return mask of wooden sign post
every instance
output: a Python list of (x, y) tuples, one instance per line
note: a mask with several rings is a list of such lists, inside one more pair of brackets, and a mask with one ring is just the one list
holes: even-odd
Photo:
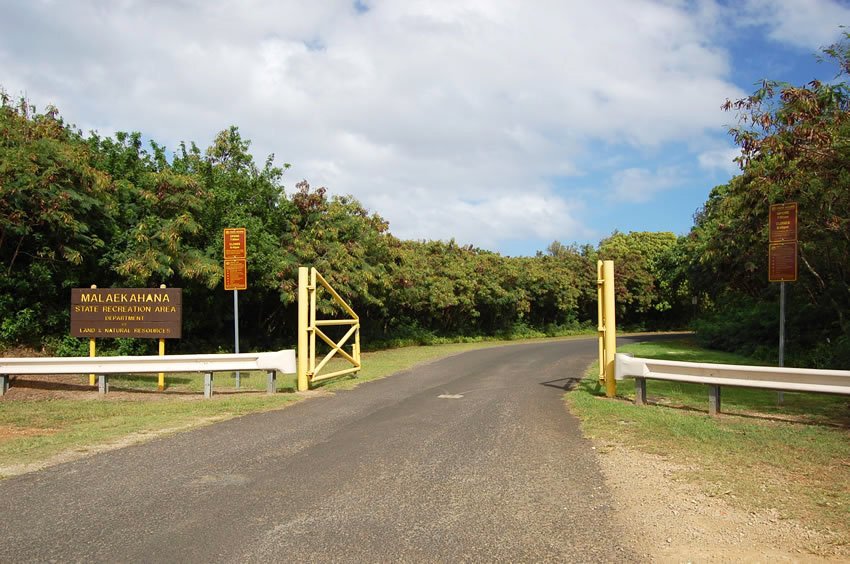
[[(239, 353), (239, 335), (238, 290), (247, 290), (247, 237), (245, 228), (225, 228), (223, 241), (224, 267), (224, 290), (233, 290), (234, 316), (234, 345), (235, 353)], [(238, 370), (235, 374), (235, 385), (239, 390), (241, 377)]]

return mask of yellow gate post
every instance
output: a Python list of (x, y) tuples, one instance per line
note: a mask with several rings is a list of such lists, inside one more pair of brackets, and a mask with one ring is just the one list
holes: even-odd
[(604, 282), (603, 277), (603, 261), (597, 260), (597, 293), (598, 315), (598, 356), (599, 382), (604, 382), (605, 378), (605, 331), (603, 301), (604, 299), (603, 286)]
[(308, 328), (309, 343), (308, 346), (309, 355), (308, 368), (308, 379), (312, 380), (316, 373), (316, 320), (317, 290), (317, 271), (313, 266), (309, 271), (309, 283), (308, 287), (309, 297)]
[[(89, 357), (96, 357), (96, 343), (95, 338), (89, 338)], [(93, 387), (96, 383), (96, 375), (92, 373), (89, 376), (89, 385)], [(95, 289), (98, 287), (95, 284), (91, 285), (91, 289)]]
[(604, 261), (602, 269), (603, 271), (603, 290), (604, 298), (603, 302), (604, 308), (605, 368), (605, 374), (606, 396), (610, 398), (616, 396), (615, 365), (616, 343), (615, 303), (614, 282), (614, 265), (613, 261)]
[[(164, 391), (165, 387), (165, 376), (163, 372), (159, 372), (158, 375), (158, 391)], [(159, 356), (165, 356), (165, 339), (160, 337), (159, 342)], [(159, 289), (165, 289), (167, 285), (161, 284)]]
[(307, 374), (309, 337), (308, 336), (309, 299), (308, 292), (309, 273), (307, 267), (299, 267), (298, 274), (298, 332), (297, 355), (297, 391), (307, 391), (309, 387), (309, 383)]

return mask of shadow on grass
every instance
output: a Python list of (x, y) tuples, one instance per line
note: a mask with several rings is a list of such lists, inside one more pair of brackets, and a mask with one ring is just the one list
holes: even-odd
[(19, 376), (12, 376), (10, 385), (16, 388), (21, 388), (50, 391), (90, 391), (97, 388), (97, 386), (92, 386), (60, 380), (34, 380)]
[[(315, 383), (310, 383), (309, 388), (311, 390), (317, 390), (342, 382), (354, 380), (358, 379), (358, 374), (347, 374), (336, 377), (330, 378), (326, 380), (321, 380)], [(369, 381), (364, 379), (360, 383), (364, 382)]]
[[(728, 387), (724, 387), (725, 395), (733, 398), (721, 404), (721, 416), (736, 417), (753, 420), (826, 427), (838, 429), (850, 429), (850, 402), (846, 403), (846, 398), (823, 394), (786, 392), (785, 405), (770, 405), (766, 397), (777, 392), (769, 390)], [(671, 391), (669, 382), (655, 382), (656, 386), (662, 387), (661, 393), (647, 394), (646, 407), (652, 407), (708, 415), (708, 393), (707, 386), (688, 383)], [(595, 378), (583, 378), (572, 388), (563, 388), (568, 391), (574, 389), (602, 399), (605, 395), (605, 390)], [(617, 382), (621, 389), (615, 399), (632, 404), (635, 397), (621, 393), (623, 385), (629, 380)]]

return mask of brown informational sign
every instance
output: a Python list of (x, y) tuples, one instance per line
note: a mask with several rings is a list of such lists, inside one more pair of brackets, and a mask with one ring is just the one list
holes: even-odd
[(797, 203), (785, 203), (770, 205), (769, 222), (769, 241), (772, 243), (786, 241), (797, 241)]
[(247, 259), (246, 240), (246, 228), (224, 228), (224, 260), (235, 259)]
[(769, 282), (793, 282), (797, 280), (797, 241), (784, 241), (769, 244)]
[(245, 259), (237, 260), (224, 260), (224, 290), (247, 290), (247, 265)]
[(181, 338), (182, 328), (182, 289), (176, 288), (155, 289), (143, 288), (101, 289), (78, 288), (72, 289), (71, 302), (71, 335), (75, 337), (104, 338)]

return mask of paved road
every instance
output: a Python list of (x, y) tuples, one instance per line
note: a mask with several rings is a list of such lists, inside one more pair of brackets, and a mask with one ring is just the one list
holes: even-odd
[(605, 541), (612, 511), (593, 452), (562, 402), (563, 388), (581, 373), (597, 352), (594, 339), (508, 346), (465, 353), (329, 396), (312, 399), (277, 412), (248, 416), (0, 482), (0, 562), (47, 561), (171, 562), (376, 561), (604, 561), (633, 559), (627, 548)]

